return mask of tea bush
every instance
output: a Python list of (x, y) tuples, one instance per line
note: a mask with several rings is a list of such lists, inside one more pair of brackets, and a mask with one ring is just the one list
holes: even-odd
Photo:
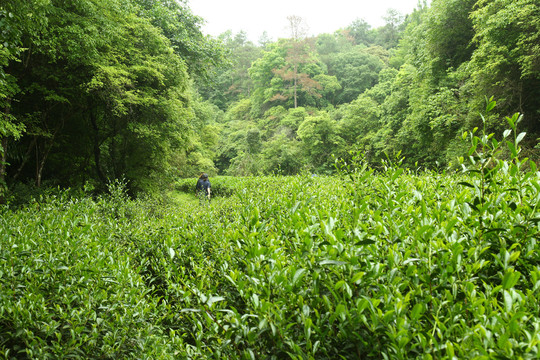
[[(521, 134), (517, 133), (518, 116), (508, 119), (511, 129), (500, 143), (478, 129), (464, 136), (471, 141), (470, 152), (462, 160), (463, 172), (443, 174), (402, 169), (399, 162), (385, 163), (378, 172), (368, 167), (356, 153), (351, 161), (338, 163), (338, 176), (316, 176), (232, 178), (213, 178), (214, 194), (224, 193), (201, 207), (195, 198), (172, 204), (151, 199), (129, 200), (118, 186), (109, 196), (95, 199), (52, 195), (15, 210), (2, 208), (0, 227), (0, 353), (6, 358), (61, 358), (324, 359), (421, 359), (490, 358), (535, 359), (539, 357), (540, 327), (540, 256), (537, 251), (540, 228), (540, 176), (534, 163), (519, 157)], [(192, 193), (195, 180), (178, 181), (177, 187)], [(508, 147), (509, 160), (498, 160), (502, 146)]]
[[(212, 189), (212, 196), (227, 197), (231, 196), (234, 192), (242, 183), (245, 179), (229, 177), (230, 176), (218, 176), (210, 178)], [(194, 193), (197, 180), (196, 178), (186, 178), (177, 180), (173, 187), (178, 191), (189, 193)]]
[(79, 199), (51, 196), (35, 202), (18, 211), (2, 210), (0, 225), (0, 353), (5, 359), (113, 358), (167, 358), (174, 358), (174, 343), (158, 324), (161, 311), (158, 301), (151, 296), (143, 278), (133, 266), (131, 256), (118, 244), (130, 222), (125, 216), (119, 217), (115, 202), (110, 199), (93, 200), (88, 198)]

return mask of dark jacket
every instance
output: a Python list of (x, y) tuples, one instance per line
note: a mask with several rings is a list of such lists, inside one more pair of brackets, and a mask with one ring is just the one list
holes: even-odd
[(198, 179), (195, 190), (197, 192), (203, 192), (206, 194), (208, 193), (208, 189), (211, 188), (211, 185), (209, 180), (207, 179)]

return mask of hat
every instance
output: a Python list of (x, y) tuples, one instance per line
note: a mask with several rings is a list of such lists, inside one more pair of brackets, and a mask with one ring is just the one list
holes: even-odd
[(202, 177), (203, 179), (207, 179), (209, 177), (208, 174), (204, 173), (203, 172)]

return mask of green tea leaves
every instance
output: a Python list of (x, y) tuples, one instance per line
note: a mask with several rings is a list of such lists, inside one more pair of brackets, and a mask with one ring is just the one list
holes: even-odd
[(213, 306), (211, 305), (217, 302), (224, 301), (225, 299), (224, 297), (218, 296), (210, 296), (206, 302), (206, 304), (209, 306)]
[[(529, 170), (513, 169), (514, 163), (494, 163), (494, 172), (478, 153), (469, 172), (441, 175), (429, 172), (414, 174), (388, 163), (386, 171), (355, 173), (350, 177), (313, 177), (307, 183), (303, 177), (215, 178), (216, 188), (231, 189), (229, 197), (217, 198), (202, 213), (197, 201), (157, 205), (147, 200), (111, 199), (82, 199), (79, 203), (54, 200), (42, 201), (39, 214), (30, 210), (4, 211), (0, 220), (0, 318), (2, 339), (35, 352), (41, 349), (59, 358), (72, 356), (66, 342), (83, 340), (77, 352), (106, 355), (111, 347), (137, 342), (138, 347), (127, 347), (119, 356), (144, 358), (143, 351), (162, 358), (282, 358), (480, 358), (489, 352), (507, 358), (536, 358), (538, 341), (540, 278), (538, 251), (540, 178)], [(19, 320), (28, 331), (16, 331)]]
[(292, 280), (292, 284), (295, 285), (299, 283), (305, 275), (307, 271), (306, 269), (298, 269), (295, 273)]
[(503, 289), (507, 290), (514, 287), (517, 283), (521, 275), (521, 273), (517, 272), (512, 271), (514, 270), (509, 270), (509, 271), (505, 273), (502, 282)]

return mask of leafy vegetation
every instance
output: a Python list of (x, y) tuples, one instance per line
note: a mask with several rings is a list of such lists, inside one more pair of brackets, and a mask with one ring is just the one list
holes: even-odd
[[(338, 176), (275, 176), (213, 179), (216, 197), (209, 205), (200, 206), (193, 193), (194, 179), (179, 181), (176, 188), (187, 191), (173, 203), (149, 199), (129, 200), (121, 183), (111, 184), (108, 195), (96, 198), (61, 192), (37, 199), (18, 210), (2, 207), (0, 262), (0, 351), (5, 358), (174, 358), (315, 359), (357, 358), (420, 359), (449, 358), (537, 358), (539, 354), (539, 310), (540, 272), (538, 254), (540, 179), (535, 163), (520, 157), (523, 133), (518, 132), (519, 115), (507, 119), (510, 128), (499, 142), (483, 128), (462, 136), (470, 141), (468, 156), (462, 159), (462, 171), (443, 175), (427, 170), (416, 172), (403, 168), (401, 160), (384, 162), (379, 169), (371, 168), (360, 153), (351, 153), (350, 161), (337, 161)], [(499, 159), (503, 148), (508, 150), (511, 161)], [(495, 105), (492, 100), (487, 107), (488, 113)]]
[[(381, 28), (373, 29), (361, 19), (334, 33), (305, 38), (300, 17), (290, 16), (291, 38), (252, 44), (245, 34), (224, 33), (218, 40), (203, 36), (200, 21), (183, 0), (3, 0), (0, 6), (0, 356), (7, 359), (110, 358), (157, 359), (195, 358), (208, 359), (373, 359), (536, 358), (540, 357), (540, 262), (537, 243), (540, 233), (540, 176), (536, 165), (539, 103), (539, 6), (535, 0), (434, 0), (405, 17), (390, 9)], [(202, 170), (229, 176), (212, 177), (213, 200), (200, 205), (194, 194), (194, 175)]]
[[(538, 84), (540, 73), (537, 65), (540, 54), (537, 48), (539, 7), (536, 1), (527, 0), (517, 2), (508, 0), (482, 1), (432, 0), (429, 5), (420, 1), (416, 10), (405, 17), (391, 9), (385, 17), (386, 25), (373, 30), (362, 18), (331, 34), (323, 34), (313, 37), (282, 39), (258, 48), (243, 37), (236, 38), (233, 47), (229, 41), (225, 46), (242, 59), (241, 66), (232, 64), (236, 74), (241, 71), (252, 80), (247, 87), (235, 86), (235, 97), (218, 103), (225, 114), (219, 121), (222, 131), (216, 153), (218, 170), (229, 175), (251, 175), (275, 173), (298, 173), (305, 169), (318, 174), (333, 172), (331, 155), (346, 157), (349, 149), (358, 148), (366, 152), (366, 160), (373, 165), (399, 152), (405, 157), (404, 164), (412, 168), (418, 165), (433, 168), (458, 166), (455, 159), (465, 151), (460, 139), (462, 133), (479, 126), (477, 114), (482, 111), (485, 96), (494, 95), (500, 104), (486, 124), (489, 131), (501, 136), (505, 125), (497, 119), (519, 112), (523, 115), (522, 127), (531, 134), (526, 146), (531, 157), (537, 160), (536, 139), (538, 135)], [(246, 151), (248, 129), (261, 133), (259, 151)], [(216, 82), (212, 91), (204, 87), (202, 93), (211, 101), (227, 91), (228, 84)], [(304, 115), (294, 123), (289, 120), (289, 114), (304, 109)], [(248, 59), (252, 63), (247, 72), (243, 70)], [(298, 129), (309, 129), (309, 135)]]
[(224, 50), (218, 42), (202, 34), (200, 30), (201, 19), (193, 15), (184, 1), (105, 0), (49, 1), (38, 0), (25, 2), (7, 0), (0, 5), (0, 23), (2, 27), (0, 42), (0, 184), (2, 201), (7, 186), (14, 187), (18, 182), (81, 187), (87, 183), (101, 190), (111, 181), (124, 178), (129, 180), (130, 193), (156, 190), (173, 175), (192, 175), (195, 169), (212, 167), (212, 152), (208, 149), (218, 141), (211, 124), (213, 116), (208, 114), (210, 106), (200, 99), (189, 78), (195, 77), (202, 83), (212, 76), (212, 69), (226, 63)]

